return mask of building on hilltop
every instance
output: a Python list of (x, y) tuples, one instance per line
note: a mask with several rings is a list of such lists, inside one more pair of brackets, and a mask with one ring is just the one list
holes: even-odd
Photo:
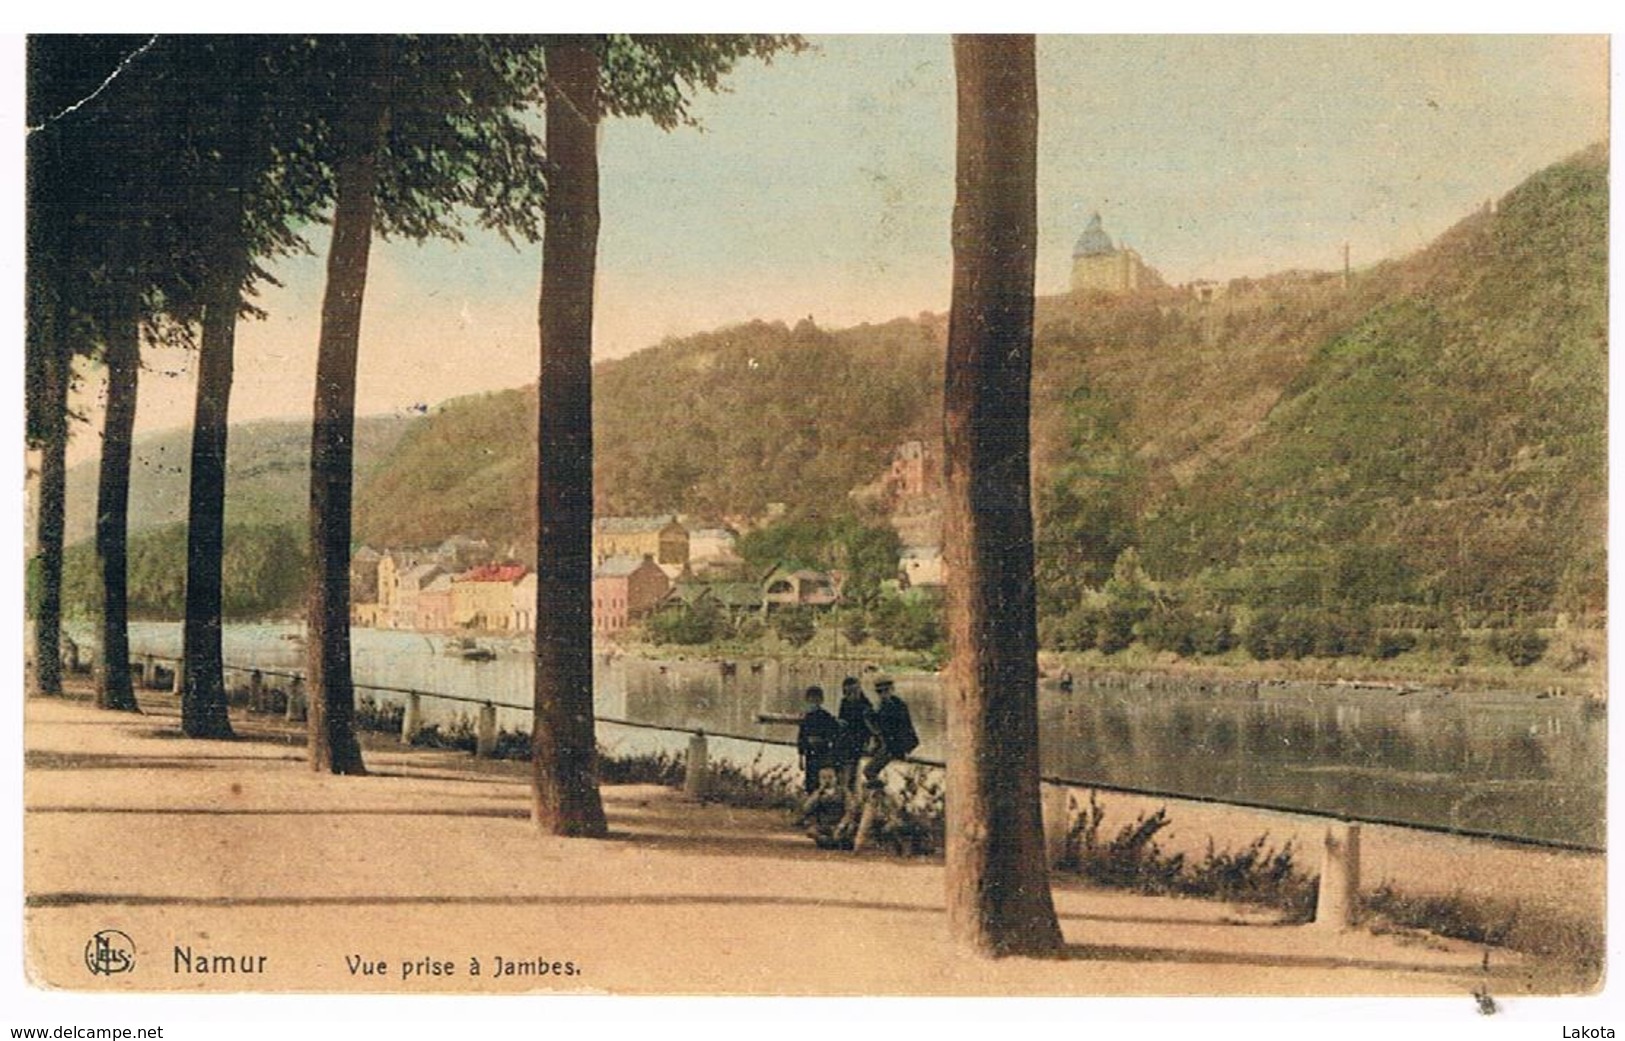
[(1124, 295), (1161, 287), (1165, 284), (1159, 274), (1143, 262), (1139, 254), (1125, 245), (1114, 242), (1104, 229), (1101, 215), (1096, 211), (1074, 246), (1072, 256), (1071, 292), (1075, 293), (1096, 292)]
[(426, 554), (449, 572), (459, 572), (492, 562), (495, 558), (495, 551), (488, 540), (472, 538), (461, 534), (454, 534)]
[(895, 498), (918, 498), (934, 493), (940, 486), (940, 470), (931, 447), (923, 440), (913, 439), (899, 444), (895, 450), (885, 480), (887, 491)]

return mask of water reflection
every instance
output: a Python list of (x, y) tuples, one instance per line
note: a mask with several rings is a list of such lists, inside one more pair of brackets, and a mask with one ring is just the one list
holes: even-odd
[[(1374, 818), (1466, 828), (1600, 846), (1604, 838), (1606, 716), (1601, 706), (1580, 698), (1545, 698), (1519, 692), (1459, 694), (1395, 691), (1310, 684), (1205, 684), (1116, 676), (1078, 676), (1071, 692), (1045, 685), (1040, 696), (1041, 756), (1045, 773), (1104, 784)], [(817, 684), (833, 699), (852, 666), (841, 662), (648, 660), (612, 654), (597, 660), (595, 699), (600, 715), (711, 732), (788, 739), (791, 727), (757, 723), (757, 713), (796, 713), (805, 687)], [(447, 652), (443, 638), (359, 629), (353, 642), (357, 681), (455, 693), (498, 702), (503, 727), (528, 728), (532, 660), (523, 645), (497, 645), (493, 661), (471, 661)], [(287, 626), (227, 626), (226, 660), (267, 669), (301, 668), (302, 650)], [(896, 678), (922, 738), (921, 757), (942, 758), (944, 720), (937, 676), (905, 673)], [(179, 626), (146, 624), (131, 627), (137, 651), (170, 655), (179, 650)], [(468, 707), (425, 702), (427, 719)]]

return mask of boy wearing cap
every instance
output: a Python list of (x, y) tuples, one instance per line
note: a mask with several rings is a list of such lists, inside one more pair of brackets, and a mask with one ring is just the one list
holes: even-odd
[(879, 787), (883, 783), (880, 779), (881, 771), (894, 760), (904, 758), (918, 746), (919, 741), (906, 703), (895, 694), (892, 678), (882, 675), (874, 683), (881, 702), (870, 718), (869, 726), (876, 738), (877, 750), (863, 770), (864, 777), (871, 787)]

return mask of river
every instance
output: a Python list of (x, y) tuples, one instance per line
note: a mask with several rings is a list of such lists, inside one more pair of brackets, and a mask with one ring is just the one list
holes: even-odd
[[(1517, 691), (1455, 693), (1307, 683), (1203, 683), (1150, 676), (1080, 675), (1070, 692), (1046, 681), (1040, 691), (1041, 757), (1045, 774), (1110, 786), (1600, 847), (1605, 840), (1606, 708), (1592, 699)], [(597, 657), (594, 704), (602, 717), (778, 740), (794, 736), (789, 726), (756, 723), (757, 712), (796, 712), (805, 686), (821, 683), (833, 705), (850, 662), (650, 659), (612, 652)], [(528, 730), (532, 659), (524, 642), (481, 638), (479, 646), (496, 652), (490, 660), (469, 660), (444, 636), (358, 628), (352, 641), (356, 682), (448, 693), (497, 703), (501, 727)], [(224, 639), (227, 663), (273, 671), (303, 668), (297, 625), (228, 625)], [(938, 677), (927, 673), (897, 673), (898, 692), (910, 704), (922, 741), (917, 756), (942, 758), (943, 714)], [(176, 655), (180, 648), (180, 626), (174, 623), (136, 623), (130, 628), (133, 654)], [(471, 713), (471, 705), (424, 699), (425, 721), (446, 721)], [(71, 634), (85, 647), (95, 643), (87, 629), (74, 627)]]

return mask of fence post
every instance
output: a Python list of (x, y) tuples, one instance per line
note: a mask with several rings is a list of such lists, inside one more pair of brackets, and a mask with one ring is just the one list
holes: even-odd
[(690, 739), (687, 752), (684, 791), (685, 796), (695, 799), (704, 799), (708, 772), (707, 758), (708, 754), (706, 737), (703, 730), (694, 732)]
[(249, 694), (248, 703), (251, 710), (259, 712), (264, 710), (265, 695), (263, 674), (260, 670), (256, 669), (251, 671), (249, 679)]
[(1046, 861), (1049, 867), (1055, 868), (1065, 856), (1067, 840), (1071, 829), (1071, 793), (1068, 786), (1044, 781), (1041, 785), (1041, 811)]
[(411, 744), (421, 728), (421, 706), (420, 695), (415, 691), (408, 694), (402, 718), (401, 740), (402, 744)]
[(289, 721), (303, 721), (306, 717), (306, 710), (304, 688), (304, 680), (302, 676), (294, 675), (290, 681), (285, 718)]
[(495, 753), (497, 734), (496, 707), (491, 702), (486, 702), (480, 707), (477, 725), (475, 756), (482, 758), (491, 758)]
[(171, 692), (178, 697), (183, 694), (185, 669), (184, 657), (177, 657), (172, 675)]
[(141, 686), (145, 689), (155, 689), (157, 686), (154, 657), (150, 654), (143, 654), (142, 659), (142, 671)]
[(1358, 908), (1360, 841), (1360, 824), (1351, 822), (1335, 822), (1327, 826), (1324, 839), (1324, 851), (1315, 918), (1316, 925), (1335, 930), (1346, 930), (1355, 924)]

